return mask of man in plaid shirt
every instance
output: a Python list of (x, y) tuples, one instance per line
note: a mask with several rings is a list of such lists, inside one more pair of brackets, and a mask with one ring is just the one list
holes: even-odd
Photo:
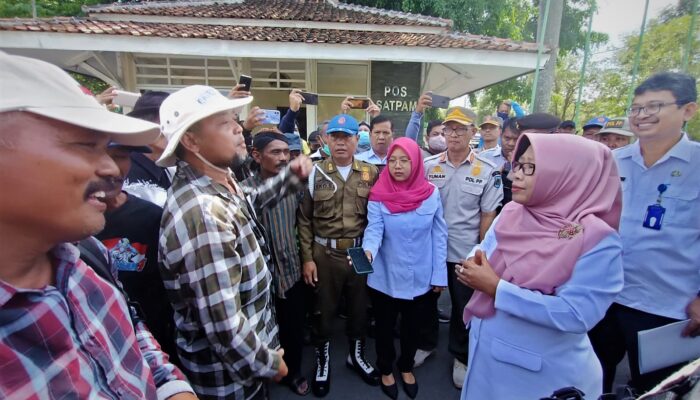
[(0, 399), (163, 399), (182, 400), (195, 398), (191, 388), (180, 371), (170, 363), (143, 323), (132, 319), (125, 299), (119, 290), (101, 278), (79, 258), (79, 251), (71, 243), (103, 230), (106, 205), (101, 201), (115, 186), (114, 181), (119, 175), (118, 167), (106, 152), (108, 141), (129, 145), (146, 145), (158, 136), (157, 125), (109, 112), (92, 97), (83, 94), (78, 83), (58, 68), (44, 62), (0, 53), (0, 92), (4, 94), (0, 100), (0, 186), (7, 189), (0, 198), (0, 253), (3, 257), (0, 273)]
[(160, 253), (161, 271), (175, 314), (178, 350), (183, 367), (200, 398), (222, 398), (240, 400), (266, 399), (265, 378), (282, 379), (288, 372), (282, 356), (271, 306), (272, 278), (267, 266), (269, 253), (265, 247), (263, 227), (256, 222), (254, 210), (273, 204), (291, 191), (296, 191), (312, 167), (310, 160), (304, 156), (292, 163), (275, 178), (256, 188), (240, 187), (228, 166), (242, 162), (247, 154), (243, 136), (236, 121), (236, 114), (244, 105), (253, 101), (251, 97), (228, 99), (215, 89), (207, 86), (190, 86), (171, 94), (163, 103), (160, 110), (162, 130), (169, 142), (157, 164), (164, 167), (177, 165), (178, 169), (168, 194), (161, 223)]

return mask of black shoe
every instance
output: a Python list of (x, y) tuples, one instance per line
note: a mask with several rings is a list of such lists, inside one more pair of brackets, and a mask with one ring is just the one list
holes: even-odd
[(394, 400), (398, 399), (398, 387), (395, 381), (392, 385), (387, 386), (382, 383), (380, 378), (380, 386), (383, 393), (390, 398)]
[[(403, 381), (403, 375), (402, 378), (402, 384), (403, 388), (409, 398), (413, 399), (417, 396), (418, 388), (417, 380), (412, 384), (407, 383), (404, 379)], [(415, 380), (415, 375), (414, 378)]]
[(329, 352), (330, 343), (328, 342), (316, 348), (316, 363), (315, 374), (311, 384), (313, 394), (317, 397), (325, 397), (328, 393), (330, 389), (330, 350)]
[(348, 368), (355, 370), (358, 374), (368, 385), (375, 386), (379, 385), (380, 380), (380, 376), (379, 374), (364, 357), (364, 349), (365, 345), (364, 340), (350, 340), (350, 353), (345, 361)]

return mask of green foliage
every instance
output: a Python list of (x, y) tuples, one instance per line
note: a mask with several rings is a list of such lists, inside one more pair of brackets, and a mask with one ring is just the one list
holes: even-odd
[[(112, 3), (114, 1), (96, 0), (36, 0), (37, 17), (68, 16), (78, 16), (83, 15), (81, 7), (84, 5), (92, 5), (108, 3)], [(22, 18), (32, 18), (32, 12), (31, 1), (27, 0), (0, 0), (0, 17), (5, 18), (19, 17)]]

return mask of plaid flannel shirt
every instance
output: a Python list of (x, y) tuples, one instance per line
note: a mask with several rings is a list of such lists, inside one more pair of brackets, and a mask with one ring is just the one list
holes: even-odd
[(183, 375), (168, 359), (143, 323), (133, 325), (125, 299), (119, 291), (101, 278), (79, 258), (79, 250), (71, 244), (62, 244), (51, 250), (55, 268), (56, 284), (40, 289), (19, 289), (0, 280), (0, 385), (0, 398), (21, 400), (70, 398), (83, 399), (103, 398), (116, 399), (164, 399), (180, 392), (191, 391)]
[(280, 358), (275, 354), (279, 344), (276, 325), (271, 306), (271, 275), (267, 267), (264, 249), (264, 232), (255, 219), (254, 209), (273, 204), (300, 185), (299, 179), (286, 169), (260, 187), (240, 187), (248, 198), (242, 198), (195, 170), (184, 161), (178, 161), (178, 170), (168, 194), (161, 225), (159, 256), (164, 283), (174, 309), (177, 329), (177, 345), (181, 361), (191, 383), (200, 398), (250, 399), (261, 389), (262, 379), (275, 376), (278, 372)]

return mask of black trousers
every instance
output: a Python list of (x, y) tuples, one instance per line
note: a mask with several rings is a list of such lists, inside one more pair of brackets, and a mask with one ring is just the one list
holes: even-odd
[(681, 364), (644, 374), (640, 374), (639, 369), (637, 332), (662, 326), (679, 321), (674, 319), (648, 313), (630, 308), (619, 304), (613, 303), (606, 313), (605, 317), (588, 333), (594, 350), (602, 365), (603, 371), (603, 394), (612, 392), (616, 368), (627, 352), (631, 374), (631, 385), (640, 394), (649, 390), (683, 365)]
[(438, 307), (438, 301), (441, 294), (431, 291), (426, 294), (427, 298), (425, 302), (425, 306), (419, 314), (421, 322), (418, 328), (418, 349), (427, 351), (431, 351), (437, 348), (439, 332)]
[(457, 263), (447, 262), (448, 287), (452, 305), (450, 320), (448, 349), (455, 358), (466, 365), (468, 357), (469, 337), (469, 333), (463, 321), (463, 311), (474, 291), (473, 289), (460, 283), (456, 277), (455, 267)]
[(379, 291), (369, 288), (371, 298), (376, 321), (375, 334), (377, 358), (377, 368), (382, 375), (390, 375), (393, 370), (393, 365), (396, 355), (394, 344), (394, 328), (398, 315), (401, 314), (400, 331), (400, 345), (401, 353), (398, 359), (397, 366), (400, 372), (412, 372), (418, 340), (418, 328), (423, 322), (420, 316), (423, 309), (430, 304), (429, 299), (432, 292), (428, 292), (411, 300), (393, 298)]
[(308, 287), (303, 281), (300, 281), (286, 291), (284, 299), (276, 296), (275, 301), (276, 316), (279, 329), (280, 342), (285, 353), (283, 357), (288, 368), (288, 375), (289, 379), (294, 379), (300, 376), (302, 357), (304, 331), (306, 312), (306, 303)]

